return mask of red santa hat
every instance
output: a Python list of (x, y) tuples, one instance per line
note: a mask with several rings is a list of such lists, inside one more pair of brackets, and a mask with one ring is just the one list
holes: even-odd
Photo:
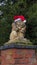
[(20, 20), (22, 20), (22, 22), (26, 23), (26, 20), (24, 16), (22, 15), (17, 15), (15, 16), (14, 17), (14, 22), (16, 22)]

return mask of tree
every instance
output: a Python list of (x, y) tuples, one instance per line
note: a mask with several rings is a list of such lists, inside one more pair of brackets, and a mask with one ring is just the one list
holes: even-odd
[(37, 3), (36, 3), (32, 5), (29, 9), (27, 13), (26, 13), (29, 18), (28, 19), (28, 25), (27, 23), (28, 27), (27, 25), (28, 29), (27, 33), (29, 34), (29, 38), (32, 39), (30, 40), (34, 42), (32, 43), (36, 45), (37, 43)]

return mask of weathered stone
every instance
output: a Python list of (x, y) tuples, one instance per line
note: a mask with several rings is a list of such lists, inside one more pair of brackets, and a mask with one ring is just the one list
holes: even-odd
[(24, 38), (26, 30), (26, 25), (22, 22), (15, 22), (17, 23), (12, 23), (12, 32), (11, 30), (9, 41), (4, 44), (10, 44), (14, 42), (15, 43), (20, 42), (20, 44), (28, 45), (29, 43), (31, 46), (32, 42), (29, 41), (31, 40), (29, 40), (25, 38)]

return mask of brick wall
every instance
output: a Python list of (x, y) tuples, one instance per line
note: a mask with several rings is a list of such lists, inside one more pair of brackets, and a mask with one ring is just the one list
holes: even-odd
[(35, 50), (33, 49), (17, 49), (13, 48), (15, 49), (10, 49), (2, 50), (1, 53), (1, 65), (37, 65), (37, 57), (36, 59), (37, 55), (35, 55)]

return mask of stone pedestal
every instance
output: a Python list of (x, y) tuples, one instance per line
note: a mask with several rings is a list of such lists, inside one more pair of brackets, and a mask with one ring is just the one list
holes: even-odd
[(1, 53), (0, 51), (1, 54), (0, 57), (1, 59), (0, 58), (1, 65), (37, 65), (37, 61), (36, 57), (37, 57), (35, 53), (35, 48), (36, 50), (37, 46), (29, 46), (17, 45), (11, 44), (13, 45), (7, 46), (9, 45), (3, 46), (0, 48)]

